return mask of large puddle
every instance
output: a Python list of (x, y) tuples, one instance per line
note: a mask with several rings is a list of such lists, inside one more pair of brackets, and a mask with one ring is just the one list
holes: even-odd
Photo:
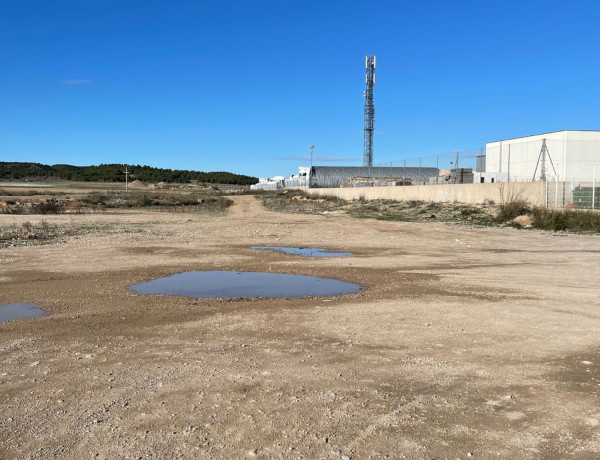
[(0, 323), (11, 321), (16, 319), (31, 318), (41, 316), (46, 314), (46, 311), (37, 308), (38, 304), (34, 303), (14, 303), (10, 304), (0, 305)]
[(0, 188), (3, 187), (37, 187), (35, 188), (44, 187), (53, 187), (53, 185), (49, 184), (44, 184), (30, 183), (26, 182), (26, 183), (4, 182), (0, 182)]
[(263, 250), (268, 250), (284, 252), (284, 253), (312, 257), (334, 257), (351, 256), (353, 253), (345, 252), (331, 252), (326, 249), (322, 248), (298, 247), (286, 247), (264, 246), (254, 246), (250, 249)]
[(301, 275), (267, 273), (259, 272), (209, 271), (192, 271), (177, 274), (130, 286), (129, 289), (139, 293), (147, 294), (180, 296), (196, 298), (244, 298), (259, 297), (282, 298), (322, 297), (361, 292), (362, 286), (356, 284), (332, 279)]

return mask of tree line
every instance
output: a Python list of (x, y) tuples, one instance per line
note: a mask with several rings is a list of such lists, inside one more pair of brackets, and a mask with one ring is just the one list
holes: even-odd
[[(10, 179), (17, 180), (54, 178), (73, 181), (98, 182), (125, 182), (125, 165), (119, 164), (103, 164), (96, 166), (74, 166), (65, 164), (47, 165), (37, 163), (15, 162), (0, 162), (0, 179)], [(258, 178), (221, 171), (215, 172), (205, 172), (185, 170), (175, 170), (136, 165), (126, 165), (130, 173), (129, 180), (138, 180), (148, 183), (166, 182), (171, 183), (187, 183), (191, 181), (218, 184), (250, 185), (258, 182)]]

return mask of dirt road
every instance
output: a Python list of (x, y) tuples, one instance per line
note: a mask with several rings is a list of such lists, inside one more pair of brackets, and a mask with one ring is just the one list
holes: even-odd
[[(398, 223), (340, 217), (282, 214), (265, 211), (253, 197), (239, 197), (225, 216), (182, 213), (147, 212), (43, 217), (52, 224), (84, 226), (90, 232), (48, 245), (0, 249), (0, 303), (38, 302), (52, 314), (44, 317), (0, 324), (0, 459), (269, 458), (301, 459), (434, 458), (598, 458), (600, 454), (600, 237), (556, 234), (505, 228), (475, 228), (439, 223)], [(362, 293), (331, 298), (218, 300), (137, 295), (126, 286), (180, 271), (214, 269), (289, 273), (332, 277), (365, 285)], [(346, 258), (309, 258), (249, 249), (251, 245), (314, 246), (355, 253)], [(42, 217), (3, 216), (0, 223), (39, 221)]]

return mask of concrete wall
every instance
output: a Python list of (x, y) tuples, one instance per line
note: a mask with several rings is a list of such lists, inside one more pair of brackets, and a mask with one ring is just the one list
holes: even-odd
[[(505, 197), (509, 193), (521, 193), (522, 197), (534, 205), (544, 205), (546, 201), (546, 182), (526, 182), (522, 183), (498, 184), (461, 184), (439, 185), (366, 187), (354, 188), (321, 188), (305, 189), (307, 193), (314, 195), (333, 195), (348, 200), (358, 199), (362, 197), (367, 200), (384, 199), (400, 201), (407, 200), (413, 200), (443, 202), (482, 203), (488, 200), (493, 200), (496, 204), (502, 201), (501, 191), (504, 187)], [(570, 185), (562, 187), (569, 189)]]

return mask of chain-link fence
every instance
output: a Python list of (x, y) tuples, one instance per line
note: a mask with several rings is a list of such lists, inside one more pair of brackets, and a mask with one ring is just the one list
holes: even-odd
[(438, 170), (438, 175), (429, 178), (427, 182), (413, 185), (434, 184), (532, 182), (543, 182), (546, 206), (587, 209), (600, 209), (600, 188), (598, 182), (600, 171), (600, 134), (591, 134), (598, 139), (571, 139), (568, 133), (561, 132), (545, 135), (488, 143), (485, 148), (465, 150), (442, 154), (417, 157), (380, 163), (374, 166), (380, 168), (391, 167), (422, 168), (433, 167)]
[[(549, 180), (544, 182), (545, 188), (545, 203), (547, 207), (586, 209), (600, 209), (600, 188), (594, 179), (588, 182), (580, 181), (567, 181)], [(590, 164), (591, 169), (595, 167), (595, 164)]]
[(485, 150), (482, 148), (476, 149), (463, 150), (433, 155), (427, 155), (405, 159), (395, 160), (373, 164), (373, 169), (379, 169), (383, 171), (387, 168), (406, 168), (407, 171), (414, 168), (425, 171), (434, 168), (439, 172), (436, 174), (432, 174), (424, 180), (417, 182), (413, 182), (413, 185), (444, 184), (449, 183), (473, 183), (473, 173), (481, 170), (484, 166)]

